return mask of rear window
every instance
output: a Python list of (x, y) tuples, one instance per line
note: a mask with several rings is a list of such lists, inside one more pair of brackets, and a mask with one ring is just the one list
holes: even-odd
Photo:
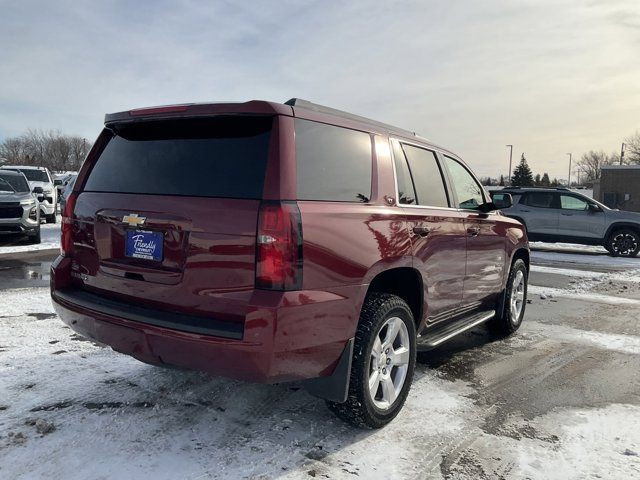
[(37, 169), (19, 169), (19, 171), (25, 175), (28, 181), (32, 181), (49, 183), (50, 179), (46, 171)]
[(371, 137), (367, 133), (305, 120), (295, 119), (295, 133), (297, 168), (297, 185), (298, 199), (353, 202), (369, 202), (371, 194), (372, 157)]
[(272, 117), (223, 117), (212, 119), (200, 119), (152, 121), (132, 125), (116, 127), (115, 135), (111, 138), (97, 160), (84, 187), (84, 191), (124, 193), (260, 199), (262, 195), (272, 122)]

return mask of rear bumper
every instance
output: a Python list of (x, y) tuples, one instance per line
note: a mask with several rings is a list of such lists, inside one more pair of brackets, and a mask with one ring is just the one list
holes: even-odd
[(324, 377), (332, 374), (349, 340), (353, 336), (357, 319), (354, 297), (360, 288), (338, 293), (325, 291), (271, 292), (256, 290), (246, 314), (244, 324), (231, 326), (222, 322), (211, 321), (208, 327), (215, 325), (216, 330), (186, 331), (190, 321), (177, 325), (170, 322), (181, 322), (181, 315), (138, 307), (122, 310), (118, 302), (61, 285), (60, 272), (70, 260), (60, 257), (53, 263), (51, 275), (53, 305), (60, 318), (79, 334), (150, 364), (167, 365), (202, 371), (218, 376), (262, 383), (273, 383)]

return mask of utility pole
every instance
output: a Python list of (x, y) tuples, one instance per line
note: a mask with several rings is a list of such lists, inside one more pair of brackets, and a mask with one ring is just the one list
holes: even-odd
[(511, 184), (511, 180), (512, 162), (512, 157), (513, 145), (505, 145), (510, 148), (509, 161), (509, 169), (508, 182), (510, 186)]
[(625, 143), (622, 143), (621, 149), (620, 160), (620, 165), (623, 165), (623, 161), (625, 150)]
[(568, 183), (568, 188), (570, 188), (571, 184), (571, 169), (572, 157), (572, 153), (567, 153), (568, 156), (569, 154), (569, 164)]

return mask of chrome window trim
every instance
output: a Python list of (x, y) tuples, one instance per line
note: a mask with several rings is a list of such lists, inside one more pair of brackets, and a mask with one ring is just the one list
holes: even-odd
[[(444, 207), (424, 205), (401, 204), (400, 202), (398, 184), (396, 168), (395, 155), (392, 142), (397, 141), (398, 143), (402, 143), (426, 150), (436, 153), (440, 153), (440, 151), (432, 147), (426, 147), (417, 143), (398, 139), (397, 137), (389, 136), (389, 146), (393, 169), (395, 190), (396, 205), (402, 208), (425, 209), (432, 209), (448, 211), (460, 211), (460, 209), (452, 207)], [(449, 197), (446, 183), (444, 183), (445, 191)]]

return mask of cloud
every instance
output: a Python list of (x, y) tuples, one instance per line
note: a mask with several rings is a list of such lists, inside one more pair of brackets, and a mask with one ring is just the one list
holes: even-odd
[(589, 149), (617, 150), (623, 137), (640, 128), (640, 67), (637, 60), (640, 49), (640, 15), (634, 0), (585, 3), (580, 0), (521, 2), (493, 0), (482, 2), (334, 2), (198, 2), (185, 0), (173, 2), (4, 2), (0, 19), (0, 137), (18, 134), (29, 128), (53, 128), (94, 138), (99, 132), (104, 113), (143, 106), (178, 102), (263, 99), (281, 101), (298, 96), (411, 129), (458, 152), (482, 175), (507, 172), (507, 142), (515, 145), (516, 156), (525, 151), (535, 171), (547, 171), (553, 176), (566, 177), (566, 151), (576, 156)]

